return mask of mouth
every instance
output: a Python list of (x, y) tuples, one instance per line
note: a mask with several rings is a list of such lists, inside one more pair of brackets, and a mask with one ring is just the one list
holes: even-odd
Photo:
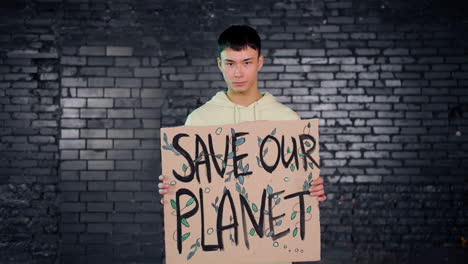
[(237, 86), (241, 86), (246, 84), (248, 82), (233, 82), (233, 85)]

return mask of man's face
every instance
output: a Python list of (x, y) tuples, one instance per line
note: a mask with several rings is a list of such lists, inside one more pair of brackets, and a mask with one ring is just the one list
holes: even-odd
[(257, 83), (258, 77), (258, 72), (263, 65), (263, 56), (258, 56), (258, 51), (247, 46), (248, 47), (238, 51), (228, 48), (224, 49), (221, 53), (221, 58), (217, 58), (218, 66), (221, 71), (229, 89), (233, 91), (242, 93), (246, 92), (250, 92), (254, 89), (258, 89)]

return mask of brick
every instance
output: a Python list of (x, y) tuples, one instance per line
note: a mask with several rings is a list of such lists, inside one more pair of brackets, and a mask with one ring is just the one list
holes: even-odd
[(83, 46), (79, 48), (78, 53), (79, 55), (90, 56), (102, 56), (106, 54), (106, 50), (105, 47), (91, 46)]
[(106, 49), (106, 56), (132, 56), (133, 54), (133, 49), (132, 47), (116, 46), (107, 46)]
[(63, 65), (80, 65), (82, 66), (86, 64), (86, 58), (84, 57), (65, 56), (62, 56), (60, 60), (60, 63)]
[(109, 97), (113, 98), (122, 97), (130, 97), (130, 89), (118, 88), (107, 88), (105, 89), (104, 90), (104, 97)]
[(107, 75), (113, 77), (131, 77), (133, 74), (132, 70), (130, 68), (126, 68), (121, 67), (117, 68), (108, 68), (107, 71)]
[(88, 139), (90, 140), (86, 140), (87, 149), (108, 149), (112, 148), (112, 140), (98, 139), (100, 140), (92, 140)]
[(88, 59), (88, 65), (93, 66), (109, 66), (113, 65), (114, 61), (114, 58), (102, 57), (91, 57), (89, 58)]
[(91, 203), (87, 203), (87, 211), (90, 212), (112, 212), (113, 210), (113, 203), (109, 202), (95, 202)]
[(114, 184), (113, 182), (103, 181), (102, 182), (98, 181), (92, 181), (87, 183), (89, 192), (90, 191), (113, 191), (114, 189)]
[(59, 141), (59, 145), (60, 149), (84, 149), (85, 145), (85, 141), (84, 140), (72, 139), (62, 139)]
[(160, 72), (158, 68), (135, 68), (134, 71), (135, 77), (158, 77), (160, 76)]
[(92, 88), (79, 88), (81, 89), (77, 89), (77, 93), (78, 97), (102, 97), (103, 95), (103, 91), (102, 89)]
[(108, 117), (109, 118), (134, 118), (133, 110), (131, 109), (109, 109), (108, 111), (107, 109)]
[(63, 77), (61, 80), (61, 82), (62, 86), (67, 87), (86, 87), (87, 85), (87, 80), (84, 78), (79, 78)]
[(86, 101), (85, 99), (71, 98), (64, 98), (62, 99), (61, 100), (61, 105), (64, 107), (83, 107), (86, 105)]
[(103, 171), (80, 171), (80, 180), (85, 181), (102, 181), (106, 179), (106, 173)]
[(102, 77), (90, 77), (92, 78), (88, 78), (88, 86), (91, 87), (113, 87), (114, 85), (114, 78)]
[(110, 160), (101, 160), (97, 161), (92, 160), (88, 161), (88, 169), (93, 170), (110, 170), (114, 169), (114, 161)]
[(107, 109), (80, 109), (80, 117), (83, 118), (105, 118), (107, 117), (106, 110)]
[(80, 159), (86, 159), (84, 160), (95, 159), (105, 159), (106, 154), (104, 151), (88, 150), (81, 150), (80, 153)]
[(131, 129), (109, 129), (108, 132), (108, 138), (133, 138), (133, 130)]

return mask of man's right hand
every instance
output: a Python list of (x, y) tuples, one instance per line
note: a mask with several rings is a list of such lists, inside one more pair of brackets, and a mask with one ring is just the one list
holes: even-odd
[(159, 178), (160, 183), (158, 185), (159, 192), (163, 197), (160, 201), (162, 205), (163, 204), (164, 206), (164, 195), (168, 193), (168, 189), (170, 185), (171, 184), (165, 183), (165, 179), (163, 175), (160, 175)]

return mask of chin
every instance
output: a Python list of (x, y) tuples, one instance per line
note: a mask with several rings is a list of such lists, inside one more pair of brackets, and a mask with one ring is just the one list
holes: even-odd
[(240, 87), (232, 86), (231, 89), (233, 92), (239, 93), (243, 93), (246, 92), (250, 90), (249, 87), (245, 86), (246, 87)]

